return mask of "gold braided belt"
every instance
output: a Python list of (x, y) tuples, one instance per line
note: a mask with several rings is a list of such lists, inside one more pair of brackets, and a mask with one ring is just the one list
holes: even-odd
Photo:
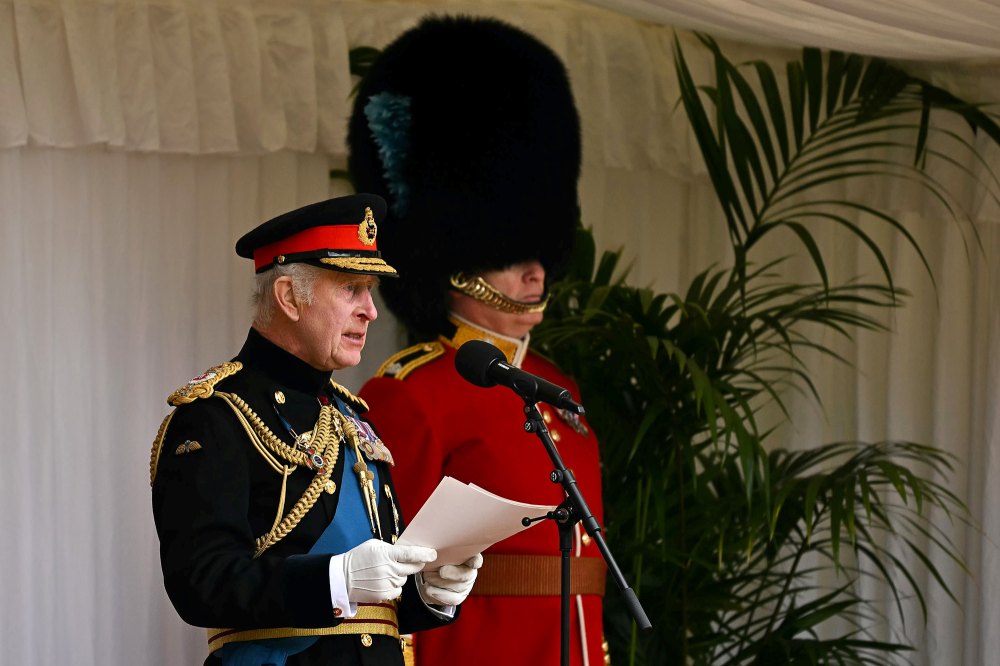
[[(560, 596), (561, 568), (561, 556), (510, 554), (486, 554), (482, 567), (479, 571), (471, 594), (480, 596)], [(570, 576), (570, 593), (574, 595), (591, 595), (605, 596), (606, 568), (602, 558), (586, 557), (575, 557), (571, 559)]]
[(292, 628), (288, 627), (252, 629), (207, 629), (209, 651), (214, 652), (230, 642), (293, 637), (374, 634), (390, 636), (398, 640), (399, 635), (396, 601), (373, 604), (359, 603), (355, 617), (343, 619), (338, 625), (331, 627), (305, 628)]

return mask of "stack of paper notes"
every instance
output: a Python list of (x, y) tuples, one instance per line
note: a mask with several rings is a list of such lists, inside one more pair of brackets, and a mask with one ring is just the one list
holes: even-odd
[(397, 543), (432, 547), (438, 551), (438, 559), (426, 566), (430, 570), (435, 570), (446, 564), (459, 564), (490, 546), (527, 528), (521, 523), (524, 517), (537, 518), (555, 510), (556, 506), (531, 504), (510, 500), (491, 493), (473, 484), (463, 483), (451, 477), (445, 476), (399, 537)]

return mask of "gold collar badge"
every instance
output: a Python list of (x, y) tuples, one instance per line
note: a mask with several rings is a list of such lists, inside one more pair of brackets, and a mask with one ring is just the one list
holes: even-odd
[(365, 216), (363, 220), (359, 225), (358, 230), (358, 238), (365, 246), (370, 246), (375, 243), (377, 232), (377, 226), (374, 219), (373, 213), (370, 207), (365, 207)]

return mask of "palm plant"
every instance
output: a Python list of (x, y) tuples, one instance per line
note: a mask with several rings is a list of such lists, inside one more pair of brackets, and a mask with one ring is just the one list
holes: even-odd
[[(903, 235), (922, 260), (924, 255), (912, 234), (890, 213), (869, 202), (825, 194), (833, 184), (872, 176), (906, 178), (930, 193), (948, 215), (963, 217), (943, 186), (922, 168), (932, 159), (963, 169), (940, 140), (974, 152), (969, 136), (933, 125), (938, 113), (955, 114), (1000, 143), (1000, 130), (987, 113), (880, 60), (808, 49), (787, 67), (785, 89), (767, 63), (751, 63), (752, 81), (709, 38), (700, 37), (714, 59), (715, 85), (696, 86), (680, 43), (675, 41), (675, 59), (682, 100), (723, 211), (733, 251), (732, 267), (701, 271), (682, 295), (629, 287), (619, 265), (622, 253), (605, 253), (598, 261), (591, 236), (582, 231), (570, 277), (553, 287), (553, 301), (532, 342), (577, 379), (603, 451), (608, 538), (656, 629), (649, 635), (637, 636), (613, 588), (606, 599), (606, 624), (615, 664), (679, 664), (896, 663), (911, 647), (902, 636), (880, 641), (871, 628), (880, 621), (878, 605), (864, 597), (859, 582), (870, 576), (886, 585), (901, 615), (905, 598), (914, 597), (923, 609), (925, 595), (904, 562), (916, 557), (947, 592), (941, 569), (926, 553), (932, 547), (963, 566), (956, 546), (926, 517), (931, 509), (960, 521), (968, 518), (963, 503), (944, 485), (953, 461), (939, 449), (911, 442), (838, 442), (790, 451), (766, 446), (774, 429), (762, 426), (761, 407), (772, 405), (790, 421), (784, 400), (789, 387), (817, 394), (804, 360), (809, 352), (840, 358), (815, 330), (829, 330), (848, 339), (859, 330), (886, 330), (880, 315), (903, 304), (908, 294), (894, 282), (888, 259), (865, 225), (884, 223)], [(833, 281), (814, 231), (826, 222), (861, 240), (881, 267), (878, 281)], [(817, 278), (804, 284), (784, 276), (785, 259), (754, 262), (763, 238), (789, 232), (812, 261)]]

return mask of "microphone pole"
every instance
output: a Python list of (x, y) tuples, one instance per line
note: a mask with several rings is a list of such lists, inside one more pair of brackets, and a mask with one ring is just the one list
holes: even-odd
[(624, 597), (629, 612), (640, 629), (647, 630), (652, 626), (635, 594), (626, 581), (603, 537), (600, 526), (590, 510), (578, 487), (574, 475), (566, 468), (556, 447), (532, 398), (521, 395), (525, 405), (523, 410), (526, 416), (524, 427), (526, 432), (533, 432), (539, 437), (553, 464), (554, 468), (550, 475), (550, 480), (561, 485), (567, 497), (556, 510), (540, 518), (526, 518), (521, 522), (527, 526), (532, 522), (548, 518), (557, 521), (560, 537), (561, 563), (561, 666), (569, 666), (570, 612), (570, 551), (573, 538), (573, 524), (581, 522), (588, 535), (593, 539), (607, 565), (608, 569)]

